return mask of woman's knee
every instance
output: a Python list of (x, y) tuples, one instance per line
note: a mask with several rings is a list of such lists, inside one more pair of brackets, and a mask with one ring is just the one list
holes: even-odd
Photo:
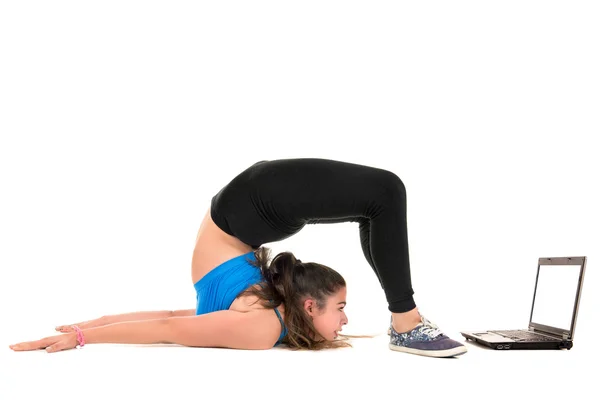
[(381, 185), (383, 189), (383, 199), (391, 201), (395, 203), (399, 201), (406, 201), (406, 188), (403, 181), (394, 173), (388, 170), (382, 170), (380, 175), (380, 179)]

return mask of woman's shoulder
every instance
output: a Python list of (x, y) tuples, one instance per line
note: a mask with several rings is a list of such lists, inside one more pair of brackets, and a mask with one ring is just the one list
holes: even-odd
[(256, 323), (261, 325), (272, 340), (275, 346), (281, 339), (283, 335), (288, 332), (284, 322), (285, 314), (285, 308), (283, 303), (274, 309), (268, 308), (261, 304), (258, 297), (254, 295), (248, 295), (236, 298), (229, 309), (243, 313), (244, 313), (249, 317), (253, 324)]
[[(259, 297), (255, 295), (250, 294), (243, 296), (239, 296), (234, 300), (229, 309), (240, 312), (247, 312), (259, 310), (272, 310), (267, 308), (262, 305)], [(285, 311), (284, 304), (280, 304), (277, 308), (282, 318), (283, 318)], [(260, 284), (256, 284), (251, 286), (260, 290)], [(272, 311), (274, 315), (276, 314)]]

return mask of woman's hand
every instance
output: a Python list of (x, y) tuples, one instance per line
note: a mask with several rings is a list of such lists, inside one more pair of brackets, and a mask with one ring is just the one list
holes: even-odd
[(82, 329), (87, 329), (107, 325), (111, 322), (105, 317), (100, 317), (100, 318), (68, 325), (57, 326), (54, 330), (64, 333), (71, 332), (75, 332), (71, 325), (76, 325)]
[(15, 351), (26, 351), (44, 349), (49, 353), (64, 350), (72, 349), (79, 345), (76, 332), (72, 332), (48, 337), (35, 341), (17, 343), (8, 347)]

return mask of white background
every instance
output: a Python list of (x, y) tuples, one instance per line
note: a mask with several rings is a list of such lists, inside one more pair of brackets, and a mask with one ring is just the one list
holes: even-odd
[[(288, 398), (369, 396), (496, 398), (518, 394), (559, 398), (591, 388), (589, 361), (596, 363), (598, 318), (598, 145), (600, 98), (599, 7), (595, 1), (421, 1), (268, 1), (122, 1), (7, 1), (0, 3), (0, 311), (0, 398), (113, 398), (159, 396), (186, 398), (278, 396)], [(386, 330), (390, 319), (385, 296), (360, 249), (358, 224), (313, 225), (284, 241), (270, 244), (274, 254), (288, 249), (304, 260), (330, 265), (346, 278), (349, 322), (343, 333), (380, 335), (373, 339), (355, 339), (354, 349), (301, 353), (275, 349), (263, 352), (159, 346), (92, 344), (79, 351), (13, 353), (8, 344), (55, 335), (53, 327), (114, 313), (196, 307), (190, 272), (194, 238), (212, 196), (238, 173), (260, 159), (322, 157), (393, 170), (407, 186), (410, 259), (415, 300), (422, 314), (459, 342), (463, 330), (527, 328), (538, 257), (588, 256), (588, 263), (573, 349), (569, 351), (493, 351), (468, 343), (469, 353), (454, 359), (434, 359), (389, 351)]]

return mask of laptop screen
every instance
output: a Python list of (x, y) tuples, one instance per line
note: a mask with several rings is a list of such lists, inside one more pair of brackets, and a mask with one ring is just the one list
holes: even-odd
[(561, 329), (565, 331), (570, 331), (573, 315), (581, 267), (580, 265), (540, 265), (539, 270), (532, 313), (531, 322)]

